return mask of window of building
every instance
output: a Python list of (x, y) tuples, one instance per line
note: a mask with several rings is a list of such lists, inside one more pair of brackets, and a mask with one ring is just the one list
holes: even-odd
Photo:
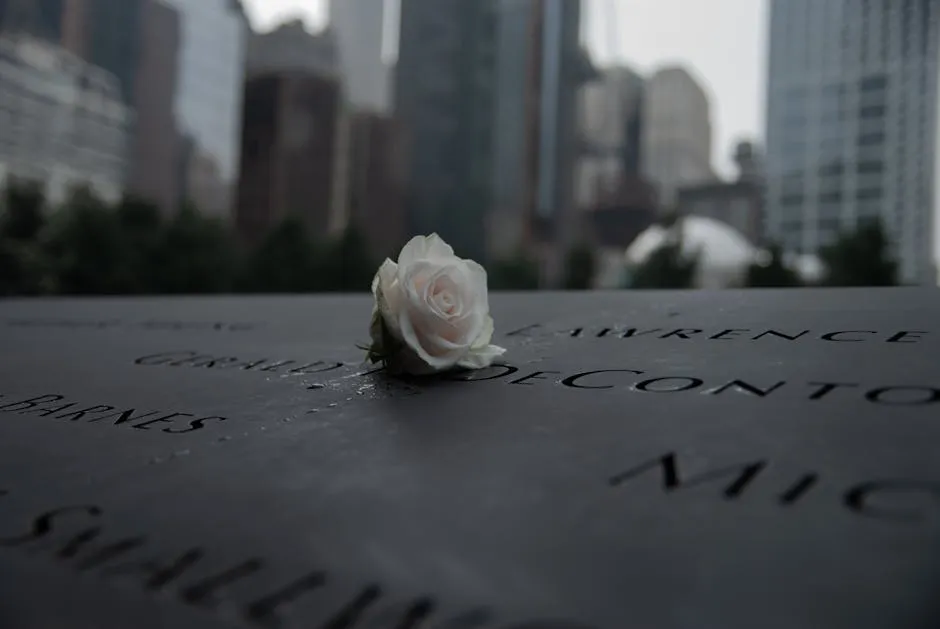
[(823, 192), (819, 194), (819, 202), (823, 204), (829, 204), (840, 203), (842, 200), (842, 190), (835, 190), (833, 191)]
[(879, 174), (883, 172), (884, 168), (884, 161), (864, 161), (857, 164), (856, 172), (860, 174)]
[(859, 201), (868, 200), (879, 200), (883, 198), (883, 189), (880, 187), (876, 187), (872, 188), (861, 188), (857, 190), (856, 197)]
[(885, 141), (885, 132), (871, 132), (869, 133), (864, 133), (858, 136), (857, 144), (860, 146), (883, 145)]

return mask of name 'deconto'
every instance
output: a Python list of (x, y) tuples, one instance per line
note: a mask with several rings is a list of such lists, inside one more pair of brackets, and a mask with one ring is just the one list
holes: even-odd
[(169, 434), (184, 434), (200, 430), (228, 419), (224, 416), (198, 416), (193, 413), (130, 408), (104, 404), (90, 405), (69, 401), (61, 394), (46, 394), (23, 399), (0, 394), (0, 414), (11, 413), (51, 418), (64, 421), (107, 424), (114, 426), (123, 426), (143, 431), (154, 430)]

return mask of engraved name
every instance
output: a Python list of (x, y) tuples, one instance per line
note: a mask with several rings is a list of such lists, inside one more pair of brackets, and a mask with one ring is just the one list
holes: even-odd
[[(0, 550), (19, 551), (51, 559), (64, 568), (75, 572), (123, 582), (155, 595), (173, 596), (187, 606), (203, 612), (217, 612), (221, 606), (233, 610), (247, 623), (263, 628), (320, 627), (335, 629), (368, 629), (381, 627), (471, 629), (595, 629), (586, 625), (560, 620), (543, 619), (507, 622), (487, 607), (476, 607), (455, 613), (433, 596), (402, 597), (388, 592), (379, 582), (352, 584), (320, 566), (286, 578), (275, 587), (283, 572), (267, 557), (247, 555), (234, 561), (221, 561), (201, 545), (180, 548), (173, 552), (147, 534), (116, 532), (106, 525), (104, 508), (94, 504), (73, 504), (53, 507), (20, 524), (0, 520)], [(319, 619), (314, 626), (305, 621), (308, 617)], [(9, 492), (0, 491), (0, 499)]]
[[(789, 396), (808, 401), (828, 401), (843, 402), (853, 397), (875, 405), (893, 407), (921, 407), (940, 403), (940, 387), (923, 384), (893, 384), (887, 385), (835, 380), (798, 381), (783, 379), (767, 379), (759, 381), (751, 377), (719, 379), (711, 376), (659, 373), (652, 370), (624, 368), (610, 368), (571, 372), (556, 370), (523, 371), (520, 367), (508, 364), (499, 364), (482, 370), (444, 374), (440, 379), (452, 382), (476, 382), (499, 381), (509, 385), (526, 386), (553, 385), (575, 390), (596, 392), (611, 391), (652, 394), (705, 394), (709, 396), (743, 395), (747, 397), (763, 399)], [(137, 365), (164, 366), (275, 372), (285, 374), (318, 374), (332, 376), (338, 370), (359, 366), (332, 360), (305, 361), (276, 359), (245, 360), (234, 357), (219, 357), (190, 350), (150, 355), (134, 360)], [(376, 382), (394, 382), (398, 387), (384, 387), (391, 396), (419, 395), (427, 379), (399, 379), (394, 381), (377, 379)], [(361, 377), (380, 376), (384, 369), (380, 367), (351, 375)], [(324, 389), (324, 383), (305, 385), (310, 390)]]
[[(735, 501), (743, 497), (749, 490), (753, 493), (764, 489), (764, 495), (781, 507), (792, 507), (806, 499), (823, 484), (822, 473), (814, 470), (804, 470), (784, 480), (765, 478), (772, 463), (766, 458), (748, 460), (689, 470), (688, 461), (681, 464), (678, 453), (668, 452), (660, 456), (636, 464), (609, 477), (607, 482), (609, 487), (628, 492), (633, 487), (649, 487), (656, 483), (664, 493), (672, 495), (680, 491), (693, 491), (702, 486), (707, 486), (709, 491), (717, 490), (726, 501)], [(940, 517), (940, 482), (934, 482), (896, 478), (883, 478), (856, 483), (847, 487), (841, 487), (838, 495), (841, 506), (850, 514), (861, 517), (910, 524)]]
[(645, 327), (615, 326), (579, 327), (560, 330), (552, 330), (540, 324), (534, 324), (506, 332), (507, 337), (553, 336), (586, 339), (622, 339), (645, 338), (686, 341), (690, 340), (763, 342), (767, 343), (778, 342), (816, 341), (831, 343), (869, 343), (914, 344), (923, 342), (930, 333), (926, 331), (904, 330), (900, 331), (856, 330), (818, 331), (802, 329), (694, 328)]
[(449, 374), (445, 379), (464, 382), (476, 382), (500, 380), (512, 385), (531, 386), (550, 384), (583, 391), (628, 391), (633, 393), (672, 394), (741, 395), (762, 399), (789, 395), (809, 401), (825, 400), (843, 402), (853, 397), (876, 405), (898, 407), (918, 407), (940, 403), (940, 387), (925, 385), (878, 385), (859, 382), (825, 381), (756, 380), (752, 378), (728, 379), (657, 373), (649, 370), (622, 368), (599, 369), (574, 373), (551, 370), (522, 372), (519, 367), (508, 365), (495, 365), (479, 371)]
[(25, 398), (0, 394), (0, 414), (11, 414), (37, 416), (63, 421), (90, 423), (131, 428), (138, 430), (154, 430), (169, 434), (184, 434), (200, 430), (227, 421), (227, 417), (215, 416), (200, 416), (194, 413), (131, 408), (105, 404), (91, 405), (75, 401), (69, 401), (61, 394), (48, 394)]
[(172, 367), (184, 367), (221, 370), (225, 369), (239, 371), (253, 371), (291, 375), (310, 375), (330, 372), (344, 367), (346, 363), (331, 360), (301, 361), (285, 359), (257, 358), (248, 358), (233, 356), (216, 356), (192, 350), (183, 350), (162, 353), (140, 357), (133, 362), (137, 365), (152, 366), (160, 365)]
[(252, 330), (259, 328), (262, 324), (254, 322), (191, 321), (166, 320), (126, 321), (118, 319), (101, 320), (89, 319), (31, 318), (7, 318), (4, 323), (11, 327), (46, 328), (79, 329), (114, 329), (119, 328), (155, 331), (222, 331), (235, 332)]

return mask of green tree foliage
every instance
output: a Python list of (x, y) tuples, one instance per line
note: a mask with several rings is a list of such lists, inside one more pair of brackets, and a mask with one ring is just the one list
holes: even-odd
[(201, 215), (195, 208), (184, 206), (173, 218), (165, 228), (158, 254), (158, 278), (156, 284), (157, 292), (175, 294), (216, 293), (231, 291), (234, 286), (237, 258), (232, 235), (220, 220)]
[(49, 275), (45, 257), (38, 246), (39, 236), (45, 224), (44, 201), (41, 189), (38, 185), (27, 182), (14, 182), (4, 191), (0, 213), (0, 296), (17, 295), (34, 295), (46, 292)]
[(799, 275), (784, 263), (782, 251), (778, 245), (771, 245), (768, 250), (770, 256), (766, 264), (754, 263), (748, 266), (745, 285), (749, 287), (794, 287), (802, 285)]
[(165, 260), (163, 248), (165, 235), (163, 221), (158, 208), (152, 204), (135, 198), (125, 198), (115, 207), (115, 217), (123, 238), (123, 253), (126, 257), (124, 262), (131, 277), (127, 292), (144, 293), (157, 291), (166, 269), (162, 266)]
[(318, 272), (318, 276), (322, 283), (320, 287), (322, 290), (338, 292), (367, 292), (371, 290), (371, 284), (379, 263), (373, 260), (369, 253), (367, 243), (357, 228), (350, 226), (334, 241), (327, 244), (321, 257)]
[(880, 221), (867, 221), (859, 224), (855, 231), (845, 232), (831, 245), (822, 249), (821, 256), (826, 268), (825, 284), (831, 286), (889, 286), (897, 284), (897, 264), (890, 252), (890, 242)]
[(243, 273), (241, 288), (250, 292), (273, 293), (292, 293), (313, 291), (318, 288), (317, 265), (314, 246), (308, 235), (306, 227), (300, 219), (295, 217), (288, 217), (272, 230), (255, 250), (249, 254)]
[[(292, 293), (322, 291), (345, 292), (368, 292), (379, 261), (370, 254), (368, 243), (357, 229), (351, 227), (335, 238), (315, 243), (300, 218), (288, 218), (265, 235), (257, 247), (240, 247), (224, 222), (202, 215), (196, 208), (184, 207), (173, 217), (164, 217), (152, 203), (128, 197), (115, 204), (105, 202), (88, 189), (79, 189), (60, 207), (46, 210), (40, 187), (23, 186), (5, 191), (0, 219), (0, 295), (65, 294), (190, 294), (235, 291)], [(538, 267), (522, 255), (496, 266), (489, 277), (492, 288), (537, 289), (539, 282)]]
[(597, 264), (593, 248), (585, 242), (572, 248), (568, 253), (566, 261), (566, 270), (564, 288), (571, 290), (586, 290), (591, 288), (597, 269)]
[(46, 259), (37, 248), (11, 239), (0, 238), (0, 296), (27, 296), (43, 294), (51, 291), (48, 285), (49, 274), (47, 268)]
[(537, 264), (527, 256), (520, 253), (508, 259), (498, 261), (492, 264), (488, 272), (488, 287), (492, 290), (515, 290), (520, 291), (535, 290), (539, 289), (539, 269)]
[(43, 194), (39, 185), (33, 182), (13, 182), (5, 190), (2, 208), (0, 212), (0, 238), (21, 242), (36, 241), (45, 223), (44, 208), (45, 203)]
[(79, 189), (72, 194), (67, 207), (60, 210), (50, 220), (48, 234), (43, 243), (55, 278), (55, 291), (59, 293), (84, 295), (97, 294), (118, 294), (134, 292), (136, 279), (132, 270), (126, 265), (129, 255), (129, 248), (115, 213), (88, 189)]

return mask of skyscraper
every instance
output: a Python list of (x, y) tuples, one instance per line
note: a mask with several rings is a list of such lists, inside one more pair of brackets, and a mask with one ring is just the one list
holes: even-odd
[(342, 107), (335, 44), (331, 32), (312, 34), (306, 31), (301, 21), (285, 23), (271, 32), (252, 36), (249, 47), (241, 139), (242, 147), (236, 218), (238, 230), (246, 243), (256, 243), (274, 226), (289, 215), (299, 218), (313, 236), (320, 239), (342, 227), (345, 191), (340, 185), (342, 176), (339, 169)]
[(577, 89), (586, 78), (590, 67), (586, 53), (580, 46), (581, 1), (557, 0), (538, 0), (540, 27), (541, 52), (539, 111), (539, 149), (538, 188), (536, 202), (536, 215), (541, 225), (541, 240), (551, 243), (550, 253), (544, 259), (543, 273), (548, 283), (553, 284), (561, 272), (560, 264), (574, 237), (574, 173), (578, 148), (577, 117), (578, 108)]
[(678, 187), (701, 183), (714, 178), (711, 162), (711, 140), (710, 105), (704, 89), (686, 69), (681, 67), (668, 67), (659, 70), (647, 80), (643, 104), (642, 159), (642, 174), (658, 187), (660, 203), (667, 209), (675, 203)]
[(121, 96), (120, 84), (114, 75), (81, 59), (51, 42), (19, 34), (11, 37), (0, 36), (0, 92), (4, 100), (0, 113), (0, 187), (11, 177), (32, 180), (41, 184), (48, 199), (54, 204), (64, 202), (73, 187), (87, 185), (105, 200), (115, 202), (122, 196), (128, 140), (127, 133), (132, 115)]
[(63, 20), (63, 8), (66, 0), (0, 0), (0, 31), (10, 34), (26, 34), (53, 42), (57, 44), (61, 43)]
[(238, 172), (246, 43), (249, 27), (239, 3), (228, 0), (164, 0), (180, 12), (182, 23), (181, 51), (179, 58), (179, 79), (175, 111), (181, 132), (190, 148), (182, 171), (184, 200), (193, 202), (200, 211), (226, 219), (230, 217)]
[(403, 125), (409, 152), (406, 180), (408, 225), (411, 233), (439, 232), (463, 257), (485, 258), (485, 218), (492, 200), (492, 156), (495, 95), (496, 0), (401, 0), (399, 55), (396, 72), (395, 113)]
[(767, 132), (767, 229), (786, 249), (812, 254), (863, 219), (880, 218), (895, 246), (903, 282), (935, 283), (936, 212), (940, 206), (940, 173), (938, 125), (938, 74), (940, 70), (940, 3), (936, 0), (849, 0), (826, 2), (771, 0)]
[(621, 66), (604, 69), (597, 78), (582, 88), (580, 95), (579, 127), (584, 144), (585, 154), (579, 159), (576, 201), (580, 209), (589, 208), (611, 190), (617, 188), (627, 176), (636, 177), (640, 175), (641, 136), (641, 118), (644, 89), (644, 79), (630, 68)]
[(585, 78), (588, 64), (580, 43), (580, 2), (561, 0), (499, 0), (497, 7), (496, 84), (492, 170), (493, 199), (488, 218), (488, 249), (492, 257), (503, 258), (523, 252), (539, 258), (546, 282), (550, 284), (557, 271), (558, 251), (564, 251), (567, 239), (573, 236), (574, 181), (573, 175), (577, 153), (577, 88)]
[(385, 0), (331, 0), (329, 7), (330, 28), (334, 31), (339, 47), (339, 56), (348, 99), (357, 108), (378, 112), (388, 111), (390, 104), (389, 70), (382, 58), (382, 53), (385, 11)]
[(180, 37), (180, 18), (176, 10), (157, 0), (145, 0), (140, 26), (140, 53), (136, 70), (135, 90), (133, 99), (135, 116), (134, 135), (130, 142), (127, 187), (128, 193), (156, 204), (164, 215), (171, 215), (178, 207), (180, 192), (179, 172), (180, 144), (174, 109), (174, 102), (177, 90), (178, 60)]
[(509, 258), (530, 247), (534, 235), (532, 227), (538, 178), (538, 141), (540, 104), (541, 32), (537, 3), (532, 0), (499, 0), (496, 71), (497, 79), (494, 117), (493, 176), (494, 193), (487, 221), (487, 250), (491, 258)]

